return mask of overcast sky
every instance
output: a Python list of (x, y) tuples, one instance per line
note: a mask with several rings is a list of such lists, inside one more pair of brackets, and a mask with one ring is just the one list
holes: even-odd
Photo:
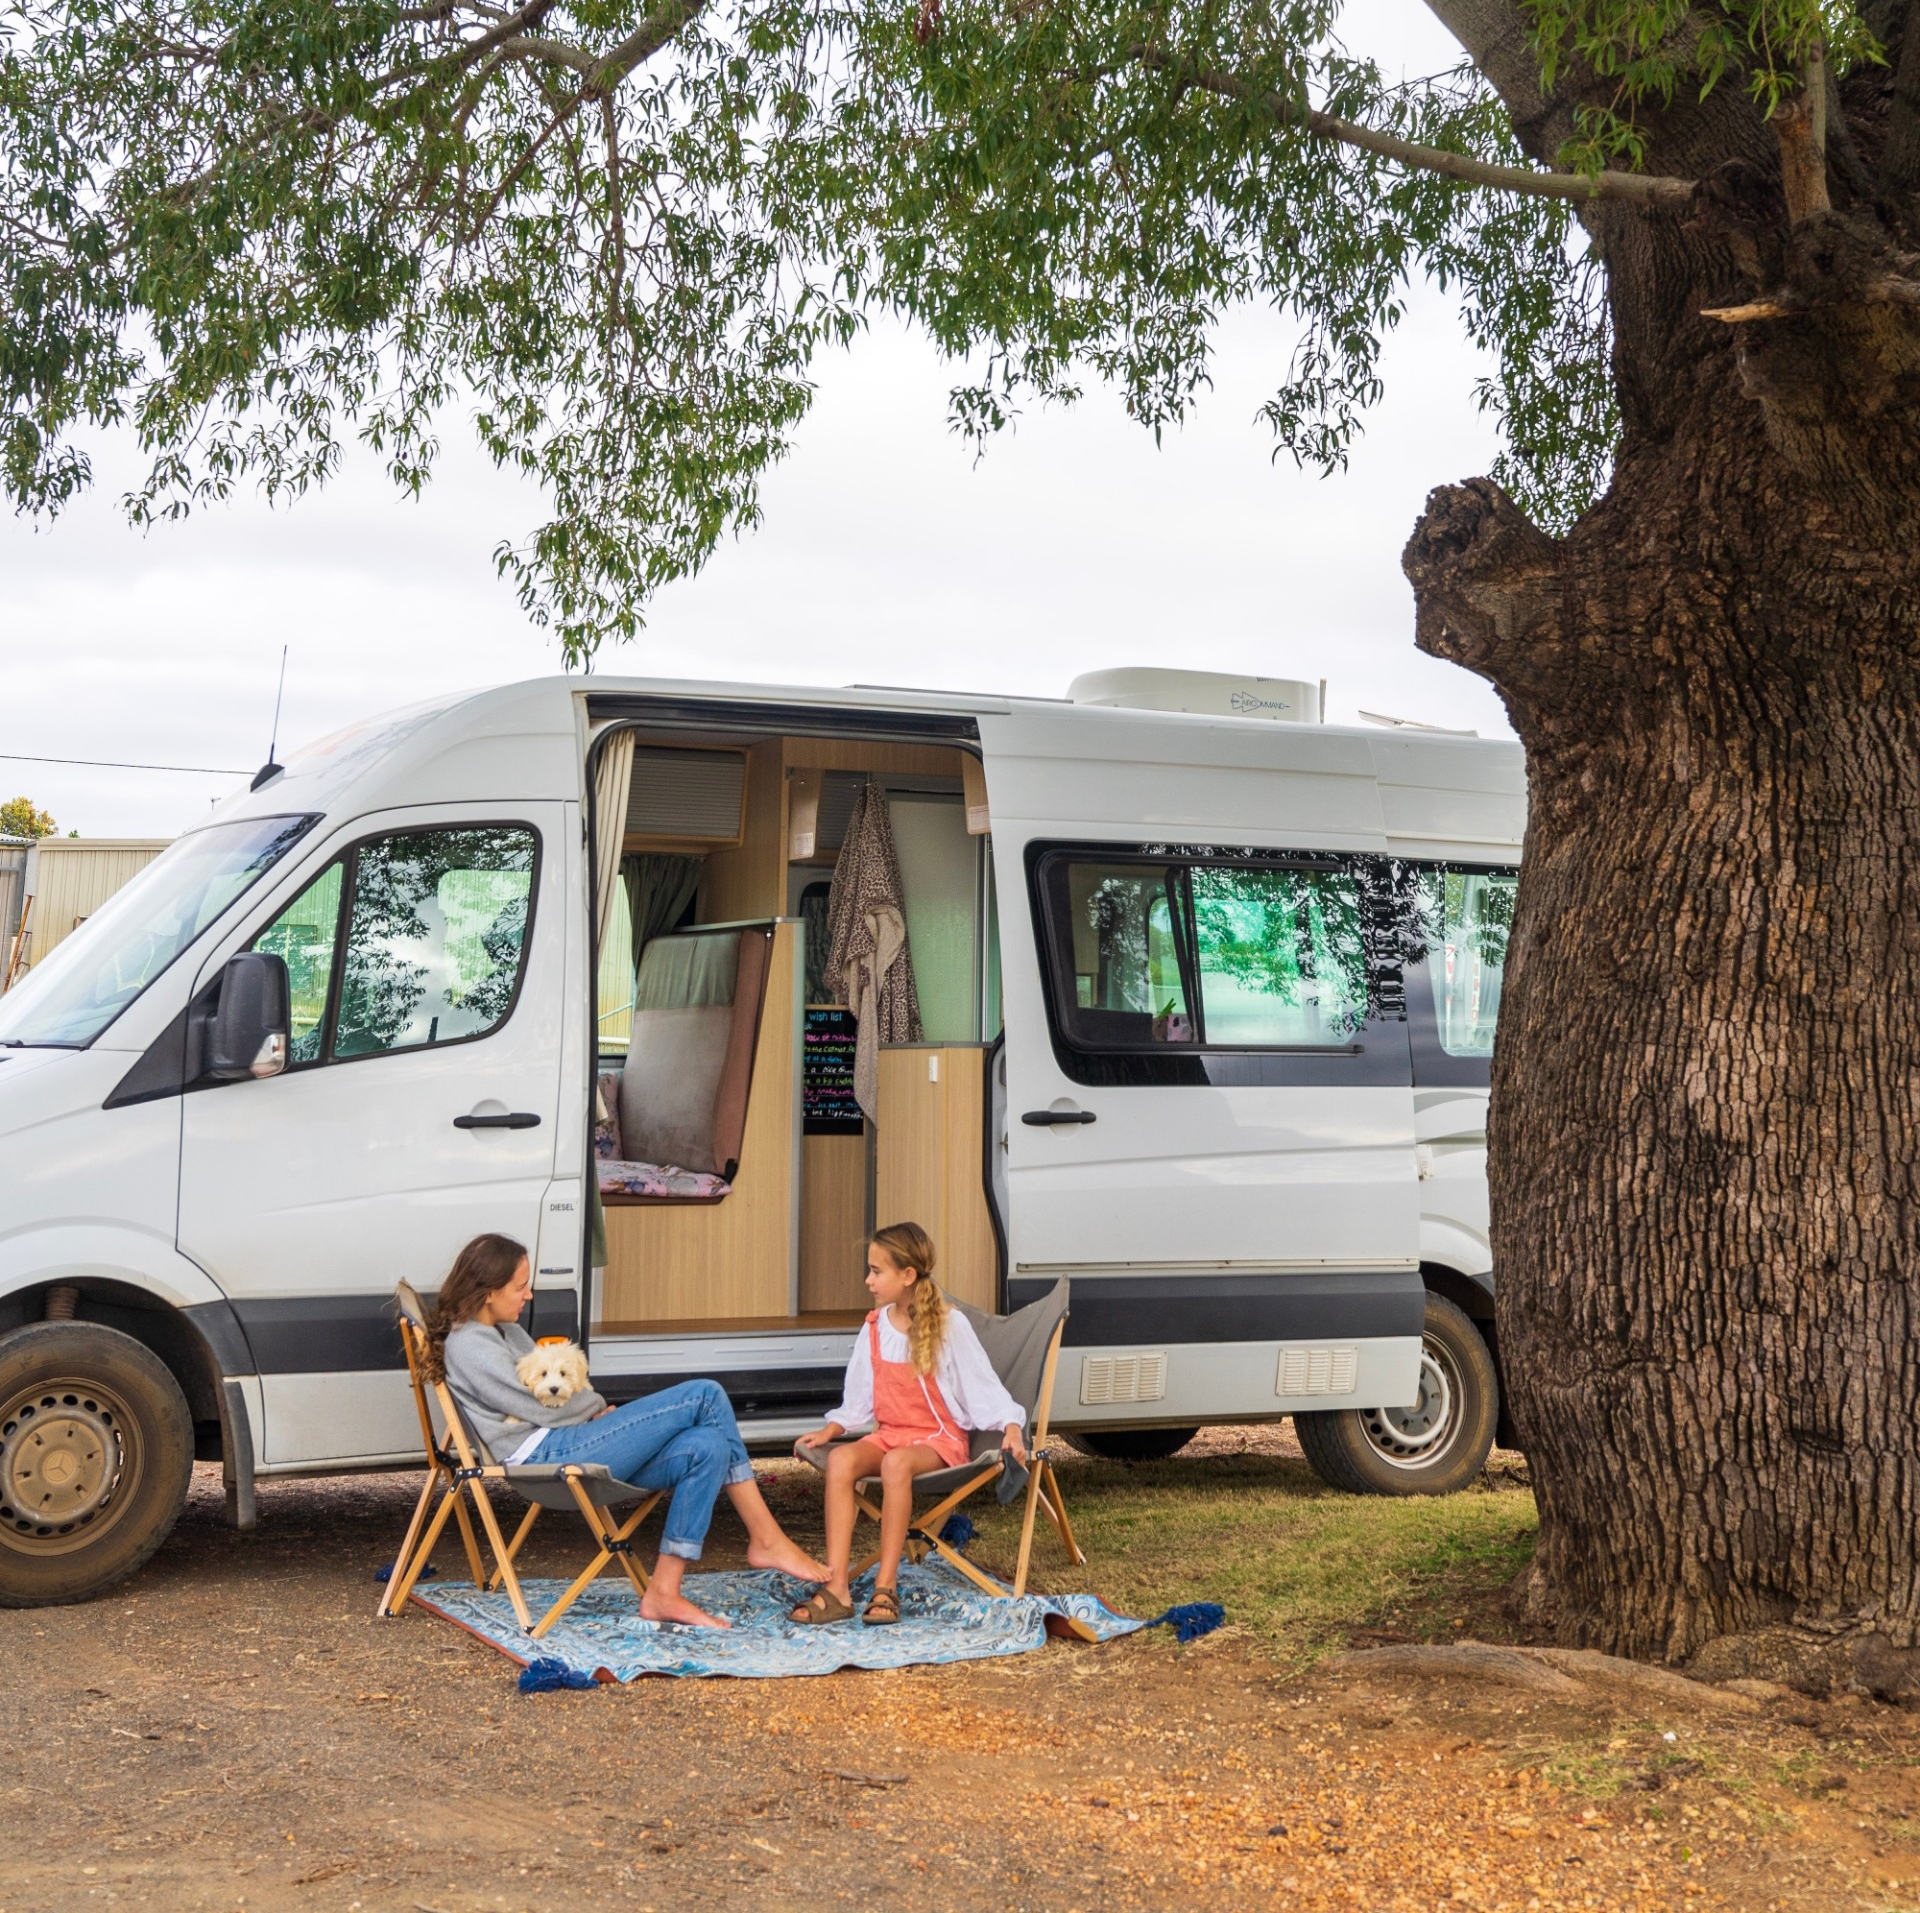
[[(1478, 365), (1448, 300), (1423, 292), (1385, 354), (1387, 394), (1346, 474), (1324, 480), (1275, 461), (1255, 410), (1284, 374), (1295, 334), (1269, 313), (1241, 312), (1221, 328), (1215, 386), (1186, 427), (1156, 444), (1096, 388), (1074, 409), (1028, 415), (977, 463), (945, 421), (950, 372), (921, 340), (885, 329), (818, 367), (819, 396), (791, 457), (765, 482), (763, 527), (722, 547), (701, 577), (663, 593), (639, 642), (603, 653), (597, 670), (811, 684), (877, 683), (1060, 695), (1079, 671), (1143, 663), (1329, 680), (1329, 717), (1350, 723), (1362, 709), (1507, 735), (1501, 706), (1483, 682), (1417, 654), (1399, 555), (1430, 487), (1486, 471), (1495, 439), (1471, 400)], [(493, 471), (452, 416), (440, 471), (422, 502), (397, 499), (372, 458), (352, 458), (327, 493), (276, 511), (251, 498), (145, 535), (128, 529), (114, 502), (136, 469), (124, 442), (99, 446), (97, 491), (49, 528), (0, 519), (0, 797), (25, 792), (83, 835), (169, 836), (194, 823), (234, 778), (64, 767), (9, 758), (19, 753), (251, 769), (265, 758), (282, 644), (291, 645), (280, 737), (288, 745), (422, 697), (559, 670), (552, 639), (526, 622), (489, 557), (499, 539), (523, 537), (545, 514), (538, 495)], [(1450, 65), (1456, 50), (1422, 7), (1405, 0), (1370, 0), (1347, 15), (1347, 38), (1411, 75)]]

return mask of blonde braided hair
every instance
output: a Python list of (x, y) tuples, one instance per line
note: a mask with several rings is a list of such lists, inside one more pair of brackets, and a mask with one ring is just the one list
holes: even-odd
[(870, 1246), (881, 1250), (900, 1270), (911, 1270), (917, 1277), (908, 1299), (908, 1336), (911, 1361), (916, 1372), (924, 1377), (934, 1373), (945, 1340), (949, 1303), (933, 1276), (936, 1252), (929, 1234), (917, 1223), (904, 1222), (881, 1228), (870, 1239)]

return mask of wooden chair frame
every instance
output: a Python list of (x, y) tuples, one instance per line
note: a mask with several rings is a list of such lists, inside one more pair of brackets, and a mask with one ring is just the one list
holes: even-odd
[[(535, 1640), (544, 1637), (602, 1572), (617, 1559), (639, 1598), (645, 1595), (650, 1579), (635, 1557), (631, 1536), (662, 1498), (662, 1490), (647, 1494), (628, 1518), (616, 1527), (609, 1513), (594, 1502), (585, 1485), (594, 1472), (574, 1463), (553, 1468), (521, 1467), (478, 1461), (461, 1413), (445, 1381), (427, 1382), (422, 1332), (402, 1314), (399, 1327), (428, 1462), (428, 1476), (376, 1612), (382, 1618), (395, 1618), (406, 1604), (450, 1517), (457, 1518), (476, 1589), (504, 1586), (521, 1629)], [(543, 1506), (532, 1500), (510, 1543), (504, 1539), (484, 1485), (491, 1480), (526, 1488), (563, 1482), (599, 1547), (592, 1561), (537, 1623), (532, 1619), (514, 1563)], [(447, 1437), (436, 1438), (428, 1402), (429, 1388), (439, 1405)], [(476, 1516), (497, 1566), (487, 1573), (472, 1517)], [(437, 1491), (441, 1500), (430, 1521), (426, 1513)]]
[[(1005, 1461), (997, 1461), (944, 1496), (924, 1514), (910, 1517), (907, 1541), (916, 1561), (931, 1549), (983, 1591), (996, 1598), (1018, 1598), (1026, 1592), (1037, 1518), (1043, 1509), (1056, 1532), (1071, 1565), (1084, 1566), (1087, 1560), (1074, 1535), (1047, 1444), (1052, 1395), (1065, 1325), (1065, 1316), (1056, 1324), (1049, 1341), (1036, 1402), (1025, 1503), (1015, 1577), (1011, 1589), (992, 1579), (941, 1538), (939, 1530), (949, 1515), (980, 1490), (999, 1481), (1006, 1470)], [(855, 1483), (856, 1506), (878, 1524), (883, 1511), (866, 1493), (874, 1478)], [(851, 1570), (854, 1579), (871, 1568), (880, 1558), (877, 1550)]]

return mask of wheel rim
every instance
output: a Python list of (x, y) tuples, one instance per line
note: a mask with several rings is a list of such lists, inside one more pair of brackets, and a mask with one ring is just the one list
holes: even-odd
[(124, 1399), (115, 1391), (82, 1379), (57, 1379), (20, 1390), (0, 1405), (0, 1547), (33, 1555), (59, 1555), (90, 1546), (119, 1519), (138, 1486), (145, 1458), (137, 1424)]
[(1451, 1350), (1431, 1335), (1422, 1341), (1419, 1395), (1413, 1407), (1366, 1410), (1361, 1418), (1369, 1444), (1388, 1465), (1407, 1470), (1430, 1468), (1445, 1455), (1457, 1437), (1461, 1424), (1460, 1406), (1463, 1389), (1461, 1373)]

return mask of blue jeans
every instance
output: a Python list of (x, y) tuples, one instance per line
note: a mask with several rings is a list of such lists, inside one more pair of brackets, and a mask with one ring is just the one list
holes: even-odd
[(698, 1561), (717, 1497), (724, 1486), (753, 1480), (753, 1472), (726, 1393), (716, 1382), (702, 1379), (685, 1382), (636, 1400), (588, 1422), (549, 1429), (530, 1461), (540, 1466), (571, 1462), (605, 1465), (615, 1478), (649, 1489), (672, 1491), (659, 1553)]

